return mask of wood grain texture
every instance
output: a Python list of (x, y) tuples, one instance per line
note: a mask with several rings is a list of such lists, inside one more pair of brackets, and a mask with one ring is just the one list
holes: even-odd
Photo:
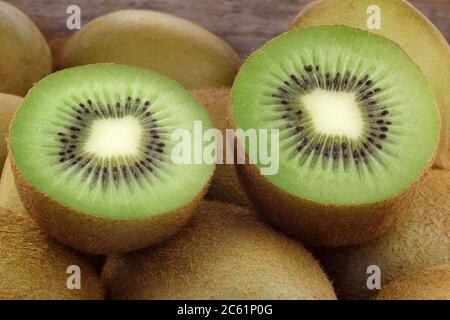
[[(150, 9), (170, 13), (193, 21), (199, 24), (228, 41), (238, 52), (244, 58), (268, 40), (286, 30), (290, 22), (294, 17), (310, 0), (117, 0), (113, 1), (107, 0), (5, 0), (27, 13), (36, 23), (48, 39), (58, 36), (70, 35), (72, 31), (68, 30), (65, 25), (67, 7), (73, 3), (81, 7), (83, 24), (94, 18), (111, 11), (130, 8)], [(450, 0), (411, 0), (410, 2), (426, 15), (450, 41)]]

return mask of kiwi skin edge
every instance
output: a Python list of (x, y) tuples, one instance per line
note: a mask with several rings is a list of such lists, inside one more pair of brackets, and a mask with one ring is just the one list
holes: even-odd
[(157, 216), (134, 220), (123, 220), (92, 216), (63, 205), (52, 199), (33, 187), (20, 172), (11, 152), (11, 160), (12, 170), (19, 195), (25, 208), (30, 215), (46, 233), (53, 235), (59, 241), (80, 251), (96, 255), (101, 254), (105, 255), (130, 251), (142, 248), (164, 240), (172, 235), (187, 223), (193, 211), (208, 189), (210, 182), (206, 183), (202, 191), (195, 197), (191, 203), (170, 213), (164, 213)]
[(266, 180), (253, 165), (245, 164), (236, 166), (238, 174), (244, 188), (258, 210), (268, 221), (281, 230), (311, 246), (326, 247), (338, 247), (363, 243), (379, 236), (384, 233), (403, 209), (408, 206), (416, 194), (421, 184), (422, 178), (429, 170), (424, 171), (421, 176), (407, 190), (393, 198), (381, 202), (359, 206), (329, 206), (325, 204), (316, 203), (290, 194)]
[[(394, 41), (404, 50), (421, 69), (427, 80), (439, 105), (442, 121), (442, 129), (439, 149), (434, 166), (443, 169), (450, 169), (450, 47), (448, 42), (435, 26), (418, 10), (406, 0), (317, 0), (307, 5), (291, 22), (289, 30), (320, 25), (344, 25), (376, 33)], [(376, 5), (381, 9), (382, 17), (382, 29), (367, 30), (367, 8), (371, 5)]]
[(385, 286), (375, 298), (377, 300), (450, 300), (450, 265), (442, 265), (438, 266), (425, 268), (416, 272), (409, 274), (404, 277)]

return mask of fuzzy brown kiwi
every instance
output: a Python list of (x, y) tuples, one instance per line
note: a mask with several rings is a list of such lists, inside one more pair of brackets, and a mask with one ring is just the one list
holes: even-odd
[(402, 278), (392, 282), (385, 286), (375, 298), (377, 300), (450, 300), (450, 264), (425, 268), (407, 275)]
[(11, 163), (9, 155), (5, 162), (0, 180), (0, 207), (4, 208), (11, 211), (19, 214), (23, 214), (27, 215), (27, 212), (24, 207), (20, 199), (15, 183), (11, 168)]
[(9, 93), (17, 95), (25, 95), (29, 88), (36, 82), (52, 71), (52, 60), (50, 50), (45, 39), (35, 24), (22, 12), (15, 7), (0, 0), (0, 71), (0, 92)]
[(56, 64), (58, 69), (81, 65), (96, 63), (119, 63), (149, 69), (170, 77), (189, 89), (197, 89), (205, 87), (218, 87), (231, 85), (240, 65), (240, 59), (236, 52), (223, 40), (200, 26), (184, 19), (167, 14), (146, 10), (122, 10), (113, 12), (97, 18), (85, 25), (82, 29), (71, 36), (61, 48), (55, 42)]
[[(434, 162), (440, 134), (440, 118), (436, 102), (421, 71), (400, 47), (389, 39), (353, 28), (341, 26), (321, 26), (292, 30), (268, 42), (245, 62), (234, 83), (232, 91), (232, 123), (238, 134), (238, 146), (243, 147), (247, 157), (247, 165), (238, 165), (237, 170), (247, 193), (259, 211), (275, 226), (310, 245), (335, 247), (362, 243), (380, 236), (388, 227), (403, 208), (408, 207), (422, 180)], [(279, 156), (275, 170), (264, 174), (265, 167), (257, 148), (274, 151)], [(267, 140), (251, 141), (251, 133), (267, 134)], [(239, 132), (249, 134), (239, 136)]]
[[(248, 198), (240, 183), (236, 173), (234, 164), (222, 164), (218, 164), (210, 187), (205, 198), (219, 200), (245, 207), (252, 207), (252, 203)], [(215, 127), (221, 131), (224, 141), (224, 160), (226, 153), (226, 132), (228, 121), (228, 117), (227, 113), (229, 108), (231, 95), (231, 88), (226, 87), (222, 88), (209, 88), (196, 90), (192, 93), (207, 110), (210, 115)]]
[(13, 116), (13, 115), (23, 100), (23, 98), (15, 95), (0, 93), (0, 168), (3, 168), (7, 155), (7, 146), (6, 142), (9, 125)]
[[(0, 209), (0, 299), (4, 300), (29, 299), (36, 300), (80, 300), (103, 299), (104, 291), (99, 277), (83, 255), (54, 241), (41, 231), (31, 218), (2, 209)], [(67, 284), (71, 284), (67, 271), (69, 266), (76, 266), (80, 268), (81, 289), (68, 289)]]
[(31, 89), (15, 116), (11, 125), (9, 142), (12, 170), (20, 198), (26, 210), (44, 231), (60, 241), (81, 251), (93, 254), (108, 254), (128, 251), (145, 247), (170, 236), (186, 223), (195, 207), (206, 192), (214, 170), (214, 163), (179, 163), (173, 160), (173, 154), (176, 144), (172, 139), (173, 133), (181, 127), (192, 137), (196, 122), (201, 122), (205, 130), (212, 126), (208, 114), (189, 92), (173, 81), (152, 71), (127, 66), (108, 64), (98, 64), (67, 69), (55, 73), (42, 80)]
[(330, 283), (317, 262), (302, 245), (274, 230), (266, 224), (251, 210), (225, 203), (204, 201), (197, 209), (190, 224), (170, 239), (158, 245), (140, 251), (109, 257), (103, 272), (103, 278), (107, 287), (107, 295), (113, 299), (331, 299), (336, 299)]
[[(447, 40), (432, 23), (418, 10), (407, 1), (401, 0), (318, 0), (305, 7), (296, 17), (291, 24), (291, 29), (323, 25), (344, 25), (365, 30), (381, 35), (394, 41), (403, 48), (412, 59), (422, 70), (438, 102), (442, 118), (442, 130), (438, 155), (435, 163), (435, 167), (450, 169), (450, 53), (450, 47)], [(381, 28), (375, 28), (367, 29), (369, 25), (377, 19), (381, 22)]]
[(433, 170), (423, 183), (416, 197), (412, 199), (411, 208), (400, 211), (400, 218), (387, 233), (379, 238), (365, 244), (334, 249), (324, 249), (316, 250), (317, 255), (333, 279), (333, 283), (340, 298), (347, 299), (365, 299), (373, 296), (377, 291), (368, 289), (366, 283), (369, 276), (367, 270), (369, 266), (375, 265), (381, 268), (381, 282), (382, 286), (424, 267), (450, 263), (450, 172), (443, 170)]

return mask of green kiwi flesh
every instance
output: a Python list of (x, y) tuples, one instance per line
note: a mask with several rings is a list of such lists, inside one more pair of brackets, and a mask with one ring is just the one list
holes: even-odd
[(332, 278), (334, 285), (339, 297), (343, 299), (364, 299), (373, 297), (377, 290), (369, 290), (366, 284), (368, 277), (367, 270), (372, 264), (381, 268), (381, 285), (383, 286), (408, 274), (430, 266), (450, 263), (450, 215), (450, 172), (443, 170), (433, 170), (423, 183), (418, 194), (413, 200), (410, 208), (401, 212), (399, 219), (388, 232), (379, 238), (362, 245), (333, 249), (322, 249), (315, 252)]
[[(447, 40), (431, 22), (418, 10), (405, 0), (319, 0), (313, 2), (300, 12), (291, 24), (291, 29), (323, 25), (344, 25), (357, 28), (379, 34), (392, 40), (402, 47), (423, 72), (438, 102), (442, 118), (442, 129), (439, 150), (435, 164), (439, 168), (450, 169), (450, 47)], [(381, 21), (381, 27), (368, 29), (368, 24), (373, 18)]]
[(377, 300), (450, 300), (450, 264), (425, 268), (416, 272), (409, 274), (404, 277), (385, 286), (375, 298)]
[(197, 89), (207, 87), (217, 87), (231, 85), (240, 65), (240, 59), (236, 52), (223, 40), (195, 23), (170, 15), (158, 12), (146, 10), (119, 10), (94, 19), (73, 35), (58, 50), (59, 44), (55, 42), (56, 65), (60, 68), (96, 63), (115, 63), (131, 65), (156, 71), (177, 81), (188, 89)]
[(195, 138), (194, 129), (196, 122), (201, 122), (204, 130), (212, 127), (208, 114), (192, 95), (175, 82), (152, 71), (119, 65), (98, 64), (73, 68), (52, 74), (41, 81), (29, 92), (11, 124), (10, 137), (11, 163), (18, 191), (25, 208), (44, 230), (59, 240), (80, 250), (95, 254), (104, 254), (127, 251), (147, 246), (172, 234), (186, 222), (196, 204), (206, 191), (214, 169), (214, 164), (195, 164), (193, 160), (186, 164), (178, 164), (172, 160), (172, 152), (177, 142), (171, 138), (175, 130), (183, 129)]
[[(207, 199), (223, 201), (244, 207), (252, 207), (252, 203), (248, 198), (239, 181), (234, 164), (217, 164), (216, 170), (206, 197)], [(221, 88), (206, 88), (193, 91), (193, 94), (198, 100), (207, 110), (210, 115), (215, 127), (221, 131), (224, 138), (226, 137), (226, 130), (228, 126), (228, 117), (227, 113), (229, 109), (231, 96), (231, 88), (227, 87)], [(226, 154), (225, 143), (224, 145), (224, 155)]]
[(251, 210), (225, 203), (205, 201), (198, 207), (190, 223), (172, 238), (162, 243), (143, 250), (109, 257), (104, 268), (103, 275), (109, 297), (115, 299), (304, 299), (336, 299), (330, 283), (317, 262), (302, 245), (274, 230), (266, 224)]
[[(30, 218), (0, 208), (0, 300), (96, 300), (103, 299), (104, 294), (100, 278), (84, 256), (56, 242), (43, 233)], [(76, 266), (80, 268), (81, 274), (81, 289), (71, 289), (67, 288), (68, 278), (72, 275), (66, 272), (70, 266)]]
[(6, 159), (7, 153), (7, 149), (6, 138), (8, 131), (10, 122), (15, 112), (21, 103), (23, 98), (15, 95), (0, 93), (0, 169), (3, 168)]
[(45, 39), (35, 24), (22, 12), (10, 4), (0, 1), (0, 73), (0, 92), (8, 93), (23, 96), (33, 84), (51, 72), (52, 68), (52, 59), (49, 47)]
[[(440, 133), (440, 118), (435, 100), (421, 71), (398, 45), (383, 37), (347, 27), (325, 26), (293, 30), (274, 39), (252, 55), (243, 66), (237, 77), (232, 90), (232, 121), (235, 128), (245, 130), (278, 130), (280, 156), (278, 173), (265, 176), (260, 176), (261, 162), (256, 158), (251, 159), (256, 165), (237, 166), (249, 196), (264, 215), (278, 227), (312, 245), (327, 246), (339, 246), (360, 243), (380, 235), (392, 221), (399, 209), (407, 204), (418, 182), (434, 161)], [(248, 157), (249, 140), (237, 141), (245, 147)]]

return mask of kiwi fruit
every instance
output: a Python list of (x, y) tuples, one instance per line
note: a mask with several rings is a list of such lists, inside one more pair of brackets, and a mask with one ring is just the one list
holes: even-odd
[[(93, 300), (103, 299), (104, 293), (100, 278), (96, 273), (85, 257), (71, 249), (63, 246), (42, 233), (35, 223), (28, 217), (11, 212), (0, 208), (0, 300), (31, 300)], [(69, 289), (67, 285), (71, 273), (67, 273), (70, 266), (78, 266), (80, 270), (81, 289)]]
[(0, 207), (19, 214), (23, 214), (28, 215), (20, 199), (14, 180), (13, 174), (11, 168), (11, 163), (9, 155), (5, 162), (0, 180)]
[(426, 268), (411, 274), (407, 275), (401, 279), (395, 281), (384, 287), (376, 297), (376, 300), (450, 300), (450, 265), (443, 265)]
[(128, 66), (108, 64), (99, 64), (70, 68), (53, 74), (40, 81), (29, 91), (11, 124), (9, 144), (13, 174), (19, 195), (26, 210), (46, 232), (63, 243), (87, 253), (96, 254), (109, 254), (142, 248), (162, 240), (176, 232), (189, 218), (194, 208), (206, 192), (215, 167), (214, 163), (195, 162), (195, 149), (188, 161), (179, 164), (173, 156), (180, 143), (172, 138), (179, 129), (190, 136), (187, 142), (204, 148), (211, 143), (197, 140), (196, 133), (196, 123), (201, 123), (203, 131), (213, 127), (206, 111), (189, 92), (174, 81), (152, 71)]
[(14, 113), (23, 100), (23, 98), (21, 97), (9, 94), (0, 93), (0, 169), (2, 168), (6, 159), (7, 153), (6, 137), (7, 135), (10, 122)]
[[(246, 207), (252, 207), (252, 204), (245, 193), (241, 186), (233, 164), (217, 164), (216, 170), (210, 187), (206, 196), (207, 199), (214, 199), (235, 204), (236, 205)], [(215, 127), (219, 129), (222, 133), (224, 146), (224, 162), (226, 153), (226, 132), (228, 121), (227, 113), (230, 105), (231, 92), (231, 88), (227, 87), (221, 88), (206, 88), (193, 91), (193, 94), (198, 100), (207, 110), (213, 122)]]
[(399, 219), (388, 232), (379, 238), (362, 245), (333, 249), (320, 249), (315, 252), (334, 281), (333, 282), (339, 297), (345, 299), (364, 299), (372, 297), (377, 291), (368, 289), (366, 283), (370, 275), (367, 271), (369, 266), (376, 265), (381, 269), (381, 285), (383, 286), (408, 274), (415, 272), (424, 267), (450, 263), (450, 172), (443, 170), (433, 170), (424, 182), (417, 196), (412, 201), (411, 208), (401, 213)]
[(72, 35), (62, 47), (58, 50), (58, 43), (55, 43), (56, 62), (57, 68), (63, 68), (94, 63), (115, 63), (135, 66), (156, 71), (173, 79), (189, 89), (197, 89), (207, 87), (217, 87), (231, 85), (240, 65), (240, 59), (235, 51), (226, 43), (218, 37), (200, 26), (186, 20), (170, 15), (158, 12), (145, 10), (123, 10), (113, 12), (97, 18), (87, 24), (79, 31)]
[[(237, 170), (247, 193), (261, 213), (275, 226), (309, 245), (334, 247), (361, 243), (381, 235), (413, 197), (422, 178), (429, 170), (435, 157), (440, 133), (440, 118), (435, 100), (421, 71), (398, 45), (383, 37), (344, 26), (325, 26), (293, 30), (273, 39), (250, 57), (240, 70), (232, 90), (232, 125), (242, 131), (256, 130), (260, 134), (266, 132), (269, 141), (263, 148), (279, 150), (279, 170), (274, 174), (262, 176), (260, 156), (248, 153), (254, 149), (254, 142), (238, 136), (238, 145), (244, 148), (248, 158), (247, 165), (237, 165)], [(273, 129), (280, 133), (276, 146), (271, 143)]]
[[(435, 165), (440, 168), (450, 169), (450, 47), (446, 39), (438, 30), (425, 16), (405, 0), (319, 0), (312, 3), (297, 15), (291, 25), (291, 29), (323, 25), (344, 25), (372, 32), (381, 35), (394, 41), (403, 48), (416, 64), (421, 68), (438, 103), (442, 118), (442, 130), (439, 149)], [(380, 9), (381, 28), (368, 30), (368, 21), (373, 14), (368, 13), (368, 8), (376, 6)]]
[(23, 13), (13, 6), (0, 0), (0, 92), (8, 93), (23, 96), (33, 84), (52, 71), (52, 59), (49, 47), (45, 39), (35, 24)]
[(312, 255), (300, 244), (276, 231), (262, 221), (253, 211), (226, 203), (205, 200), (196, 210), (189, 224), (173, 237), (160, 244), (142, 250), (119, 255), (113, 255), (108, 258), (103, 271), (103, 279), (105, 283), (108, 297), (114, 299), (284, 299), (336, 299), (335, 294), (329, 281)]

